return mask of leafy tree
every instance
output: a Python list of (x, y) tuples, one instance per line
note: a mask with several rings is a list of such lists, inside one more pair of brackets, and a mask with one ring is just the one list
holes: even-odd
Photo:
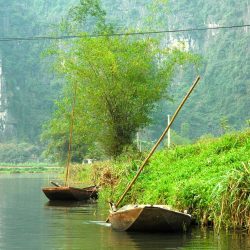
[(89, 31), (92, 29), (97, 32), (104, 31), (109, 32), (113, 30), (112, 25), (106, 23), (106, 13), (101, 6), (100, 0), (81, 0), (79, 4), (71, 8), (70, 7), (69, 16), (69, 21), (76, 26), (82, 30), (83, 28), (85, 31)]
[(197, 57), (177, 49), (159, 49), (157, 42), (152, 39), (138, 40), (129, 39), (128, 37), (106, 37), (92, 38), (86, 37), (78, 40), (71, 46), (63, 45), (63, 49), (58, 51), (57, 64), (57, 70), (66, 76), (68, 83), (65, 89), (65, 96), (58, 104), (58, 108), (45, 134), (47, 134), (46, 138), (50, 138), (50, 145), (54, 145), (59, 133), (65, 133), (65, 128), (69, 128), (68, 123), (70, 109), (69, 104), (73, 102), (74, 96), (74, 92), (76, 89), (76, 101), (74, 123), (74, 131), (75, 143), (91, 145), (96, 142), (107, 155), (116, 157), (121, 153), (124, 147), (132, 143), (135, 134), (139, 129), (148, 125), (151, 121), (151, 113), (155, 106), (157, 101), (164, 97), (167, 98), (167, 94), (166, 89), (173, 77), (175, 66), (184, 64), (191, 61), (196, 61)]

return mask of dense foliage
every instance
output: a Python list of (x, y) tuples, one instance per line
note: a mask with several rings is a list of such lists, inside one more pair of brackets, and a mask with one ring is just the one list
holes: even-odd
[(112, 32), (113, 26), (105, 22), (105, 12), (101, 9), (99, 1), (92, 2), (81, 1), (79, 5), (71, 9), (69, 14), (71, 22), (66, 26), (70, 31), (79, 26), (85, 28), (89, 19), (93, 21), (93, 32), (98, 32), (99, 37), (88, 37), (90, 33), (78, 33), (82, 37), (73, 42), (60, 43), (57, 49), (50, 50), (56, 54), (56, 69), (66, 77), (68, 83), (64, 92), (64, 98), (58, 102), (58, 109), (53, 120), (48, 125), (43, 137), (50, 143), (48, 153), (59, 156), (66, 155), (65, 149), (67, 144), (67, 140), (61, 140), (58, 135), (67, 134), (65, 123), (68, 124), (69, 113), (70, 108), (66, 106), (72, 98), (71, 103), (77, 103), (73, 105), (71, 122), (74, 123), (74, 142), (78, 141), (79, 145), (85, 144), (89, 148), (100, 146), (100, 151), (111, 157), (116, 157), (121, 154), (124, 148), (132, 144), (136, 133), (140, 129), (150, 124), (152, 112), (157, 102), (163, 98), (168, 99), (166, 89), (173, 77), (177, 65), (183, 65), (188, 62), (196, 62), (199, 58), (183, 50), (176, 48), (161, 47), (154, 39), (135, 39), (127, 36), (117, 37), (101, 37), (108, 33)]
[[(192, 138), (197, 137), (205, 133), (221, 134), (221, 117), (226, 117), (230, 126), (237, 129), (246, 126), (245, 121), (250, 118), (249, 79), (248, 69), (249, 53), (248, 45), (249, 37), (249, 28), (240, 28), (211, 31), (197, 31), (182, 33), (168, 33), (160, 36), (161, 44), (168, 46), (182, 40), (187, 48), (196, 53), (201, 53), (204, 58), (204, 66), (202, 72), (202, 81), (196, 95), (192, 96), (192, 102), (188, 103), (181, 116), (174, 125), (177, 133), (181, 133), (183, 125), (187, 125), (189, 129), (184, 137)], [(1, 140), (17, 139), (19, 142), (26, 141), (37, 143), (43, 122), (49, 119), (53, 109), (53, 99), (56, 99), (62, 87), (57, 83), (63, 83), (63, 79), (56, 77), (51, 73), (48, 60), (40, 60), (40, 52), (48, 46), (48, 42), (36, 41), (0, 42), (0, 56), (2, 61), (8, 101), (8, 118), (7, 123), (10, 129), (6, 131), (4, 138), (0, 136)], [(91, 13), (95, 18), (86, 20), (89, 27), (81, 23), (77, 28), (87, 31), (93, 31), (93, 24), (96, 19), (102, 24), (104, 14), (107, 13), (107, 22), (112, 23), (117, 32), (129, 30), (134, 31), (178, 29), (196, 27), (225, 25), (246, 24), (249, 19), (249, 4), (247, 0), (239, 1), (226, 1), (222, 3), (214, 0), (204, 1), (199, 0), (193, 1), (182, 0), (176, 1), (156, 0), (134, 1), (102, 0), (103, 8), (96, 12), (92, 8)], [(75, 4), (84, 3), (97, 5), (98, 1), (58, 0), (50, 1), (32, 0), (18, 1), (14, 0), (8, 2), (1, 0), (0, 18), (2, 25), (0, 32), (1, 37), (14, 37), (38, 35), (49, 35), (53, 31), (58, 30), (57, 22), (72, 8), (77, 15), (85, 10), (86, 5), (82, 4), (82, 8), (73, 8)], [(179, 71), (170, 91), (175, 103), (162, 101), (157, 109), (158, 112), (154, 115), (155, 125), (148, 130), (150, 136), (146, 140), (152, 140), (162, 128), (166, 120), (166, 114), (171, 114), (185, 91), (185, 87), (190, 84), (196, 72)], [(79, 23), (79, 19), (68, 16), (64, 19)], [(60, 31), (55, 33), (61, 35)]]
[[(250, 107), (249, 56), (249, 27), (218, 30), (197, 31), (170, 33), (161, 34), (161, 40), (164, 45), (174, 44), (179, 41), (182, 41), (190, 51), (201, 54), (204, 59), (203, 68), (201, 72), (202, 80), (196, 95), (192, 96), (192, 102), (188, 103), (182, 113), (182, 115), (174, 125), (174, 129), (179, 133), (183, 124), (188, 123), (190, 127), (189, 138), (193, 138), (198, 137), (206, 133), (217, 135), (221, 135), (220, 122), (222, 117), (227, 117), (230, 126), (236, 129), (240, 129), (246, 126), (245, 122), (250, 116)], [(247, 0), (239, 1), (234, 0), (221, 2), (213, 0), (206, 1), (198, 0), (193, 1), (183, 0), (177, 1), (169, 0), (166, 8), (165, 1), (137, 1), (131, 2), (114, 0), (111, 5), (109, 1), (104, 1), (108, 16), (112, 20), (116, 19), (116, 22), (133, 30), (139, 31), (158, 30), (173, 30), (193, 28), (239, 25), (249, 23), (249, 3)], [(157, 137), (158, 124), (163, 127), (166, 115), (173, 113), (181, 97), (185, 93), (184, 86), (189, 85), (192, 80), (194, 72), (187, 71), (183, 72), (179, 72), (172, 86), (171, 92), (175, 103), (162, 102), (162, 106), (158, 109), (158, 113), (155, 117), (157, 125), (151, 129), (153, 137)], [(160, 4), (160, 10), (152, 3)], [(144, 22), (145, 19), (149, 21), (149, 25)], [(114, 13), (120, 13), (115, 16)]]
[(58, 108), (53, 119), (44, 134), (44, 137), (49, 141), (52, 151), (62, 151), (66, 148), (63, 141), (60, 149), (54, 146), (60, 140), (58, 135), (67, 134), (70, 128), (64, 125), (69, 123), (70, 116), (68, 115), (70, 110), (67, 106), (72, 98), (76, 100), (74, 116), (74, 142), (81, 144), (85, 143), (89, 146), (96, 145), (100, 145), (101, 150), (108, 156), (117, 156), (123, 151), (124, 147), (131, 145), (137, 131), (149, 124), (151, 118), (150, 116), (155, 105), (163, 97), (167, 98), (166, 89), (172, 77), (176, 65), (182, 65), (188, 62), (195, 62), (197, 57), (177, 49), (160, 49), (156, 42), (152, 39), (140, 40), (133, 40), (126, 37), (120, 38), (83, 38), (78, 40), (66, 50), (64, 49), (59, 51), (57, 69), (66, 75), (68, 83), (66, 87), (64, 99), (58, 101)]
[[(25, 142), (38, 143), (42, 125), (50, 116), (53, 106), (53, 101), (58, 95), (60, 87), (54, 83), (62, 81), (60, 79), (56, 79), (50, 70), (49, 61), (40, 59), (42, 51), (46, 49), (49, 44), (49, 41), (36, 41), (0, 41), (0, 59), (2, 62), (4, 81), (7, 100), (7, 109), (8, 115), (6, 123), (7, 129), (4, 137), (0, 137), (5, 141), (15, 140), (19, 142)], [(0, 32), (0, 37), (27, 37), (49, 35), (52, 30), (52, 25), (59, 21), (64, 12), (64, 8), (70, 4), (70, 1), (35, 1), (31, 0), (21, 1), (9, 1), (8, 2), (0, 0), (0, 21), (2, 26)]]
[(41, 153), (43, 149), (38, 146), (32, 145), (34, 144), (24, 143), (18, 143), (20, 144), (14, 143), (7, 143), (3, 144), (0, 144), (0, 163), (12, 163), (16, 164), (23, 163), (31, 162), (36, 163), (40, 161), (44, 161), (44, 159)]

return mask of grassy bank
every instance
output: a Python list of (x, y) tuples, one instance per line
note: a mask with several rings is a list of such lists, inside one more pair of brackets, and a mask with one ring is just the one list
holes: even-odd
[[(208, 224), (212, 224), (217, 228), (250, 228), (250, 130), (228, 134), (220, 138), (205, 138), (198, 141), (194, 144), (186, 146), (180, 146), (170, 149), (166, 149), (159, 151), (154, 155), (149, 164), (142, 173), (130, 192), (122, 203), (138, 203), (161, 204), (168, 204), (180, 210), (188, 210), (193, 216), (197, 222), (204, 225)], [(82, 181), (86, 178), (87, 173), (91, 172), (91, 178), (101, 185), (100, 200), (105, 201), (112, 200), (116, 202), (129, 182), (134, 176), (141, 161), (132, 160), (128, 157), (120, 161), (112, 162), (106, 162), (94, 165), (90, 172), (86, 169), (78, 172), (75, 176)]]

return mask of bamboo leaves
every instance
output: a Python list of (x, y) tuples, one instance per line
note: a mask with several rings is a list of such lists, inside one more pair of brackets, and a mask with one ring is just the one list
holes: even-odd
[[(108, 156), (118, 156), (122, 151), (125, 146), (132, 144), (133, 139), (136, 132), (151, 122), (150, 115), (157, 101), (166, 95), (168, 85), (174, 73), (175, 66), (191, 62), (195, 62), (197, 57), (183, 51), (161, 50), (156, 41), (151, 39), (141, 40), (132, 40), (127, 37), (109, 37), (89, 38), (85, 37), (75, 41), (72, 46), (65, 45), (63, 50), (58, 54), (58, 70), (65, 75), (68, 81), (64, 97), (65, 101), (70, 95), (71, 91), (71, 86), (77, 83), (78, 87), (77, 95), (76, 114), (76, 137), (84, 138), (84, 141), (90, 146), (97, 143), (102, 147)], [(159, 54), (162, 59), (160, 63), (156, 61)], [(56, 118), (59, 122), (61, 118), (60, 111), (56, 112), (60, 114)], [(65, 108), (63, 104), (61, 111)], [(62, 103), (66, 102), (62, 99)]]

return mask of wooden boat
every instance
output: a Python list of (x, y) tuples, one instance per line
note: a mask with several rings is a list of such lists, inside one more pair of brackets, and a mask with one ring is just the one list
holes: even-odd
[(116, 211), (111, 211), (109, 216), (109, 220), (112, 228), (118, 231), (135, 231), (158, 232), (184, 232), (188, 230), (190, 226), (191, 222), (191, 215), (179, 212), (172, 210), (167, 206), (161, 205), (127, 205)]
[(79, 188), (63, 186), (57, 186), (55, 187), (47, 187), (42, 189), (47, 198), (52, 201), (58, 200), (63, 201), (85, 201), (91, 199), (97, 199), (98, 193), (97, 187), (96, 186), (92, 186), (84, 188)]

